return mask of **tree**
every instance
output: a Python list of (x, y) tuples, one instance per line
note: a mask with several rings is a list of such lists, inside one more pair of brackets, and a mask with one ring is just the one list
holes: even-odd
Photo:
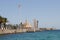
[(0, 17), (0, 29), (1, 27), (2, 22), (4, 26), (5, 29), (6, 27), (6, 23), (7, 21), (8, 23), (7, 18), (5, 18), (1, 16)]
[(6, 29), (6, 26), (7, 18), (3, 18), (2, 21), (3, 24), (5, 29)]
[(0, 15), (0, 27), (1, 29), (2, 18)]

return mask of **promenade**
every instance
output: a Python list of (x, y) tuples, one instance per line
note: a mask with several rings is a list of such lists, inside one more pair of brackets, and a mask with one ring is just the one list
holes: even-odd
[(10, 29), (12, 30), (6, 29), (2, 30), (1, 28), (0, 30), (0, 34), (9, 34), (18, 33), (27, 32), (20, 29), (16, 29), (18, 30), (14, 29)]

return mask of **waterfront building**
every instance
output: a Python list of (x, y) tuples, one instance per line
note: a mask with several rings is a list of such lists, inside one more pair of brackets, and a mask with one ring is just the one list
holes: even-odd
[(28, 31), (32, 29), (32, 25), (26, 20), (25, 23), (21, 23), (20, 26), (21, 29)]

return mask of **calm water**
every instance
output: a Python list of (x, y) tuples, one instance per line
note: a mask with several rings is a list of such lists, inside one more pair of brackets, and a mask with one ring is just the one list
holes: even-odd
[(60, 30), (55, 30), (57, 31), (48, 31), (40, 32), (30, 33), (26, 33), (14, 34), (2, 35), (0, 35), (0, 40), (60, 40)]

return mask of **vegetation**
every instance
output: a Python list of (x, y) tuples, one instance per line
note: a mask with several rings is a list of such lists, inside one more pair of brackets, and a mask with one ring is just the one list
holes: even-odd
[(5, 25), (4, 26), (5, 29), (6, 27), (7, 18), (5, 18), (1, 16), (0, 17), (0, 27), (1, 29), (1, 24)]
[(2, 18), (0, 15), (0, 27), (1, 29)]

